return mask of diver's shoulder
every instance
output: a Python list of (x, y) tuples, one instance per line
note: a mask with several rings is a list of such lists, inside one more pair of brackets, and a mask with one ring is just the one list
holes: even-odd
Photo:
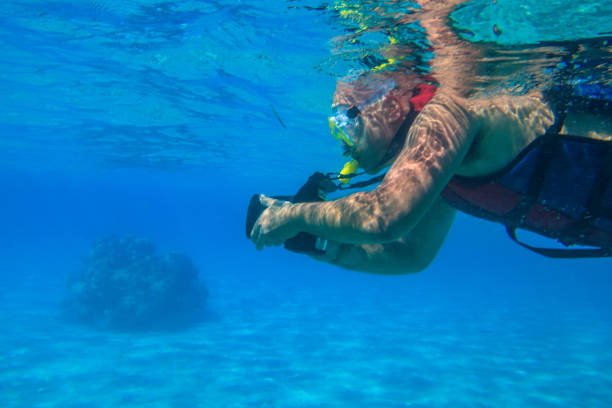
[(457, 93), (451, 90), (440, 88), (430, 102), (426, 106), (424, 110), (443, 112), (455, 115), (459, 114), (464, 115), (471, 115), (472, 109), (472, 102), (467, 98), (461, 96)]
[(533, 125), (537, 123), (539, 128), (542, 126), (549, 127), (554, 121), (554, 112), (540, 92), (533, 92), (528, 94), (517, 96), (511, 95), (482, 96), (469, 98), (465, 103), (466, 108), (474, 118), (486, 123), (502, 121), (506, 120)]
[(474, 121), (475, 117), (470, 99), (461, 96), (454, 92), (440, 88), (434, 96), (421, 112), (419, 120), (420, 124), (425, 124), (429, 123), (433, 125), (440, 124), (444, 124), (447, 129), (455, 129), (462, 128), (471, 133), (477, 130), (479, 126), (478, 121)]
[(469, 99), (469, 109), (474, 119), (479, 125), (473, 144), (457, 174), (469, 176), (480, 176), (490, 174), (502, 168), (506, 165), (530, 143), (538, 137), (544, 134), (554, 124), (554, 114), (546, 102), (538, 93), (517, 96), (505, 95)]

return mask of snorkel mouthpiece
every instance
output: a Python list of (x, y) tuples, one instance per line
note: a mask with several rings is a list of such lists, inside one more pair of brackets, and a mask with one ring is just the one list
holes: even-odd
[(359, 167), (359, 162), (356, 160), (351, 160), (345, 164), (343, 168), (340, 172), (338, 178), (340, 182), (344, 184), (348, 184), (350, 182), (352, 174), (356, 173)]

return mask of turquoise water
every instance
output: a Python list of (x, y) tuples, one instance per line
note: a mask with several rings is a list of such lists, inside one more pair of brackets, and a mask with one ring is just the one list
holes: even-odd
[[(484, 0), (468, 2), (452, 14), (459, 29), (464, 29), (470, 33), (463, 36), (477, 42), (485, 41), (508, 45), (514, 45), (535, 44), (539, 42), (553, 42), (570, 41), (601, 36), (609, 36), (612, 31), (612, 23), (609, 18), (612, 12), (612, 3), (604, 1), (586, 1), (578, 3), (566, 0), (555, 0), (547, 1), (545, 5), (536, 0), (517, 1), (511, 0), (501, 0), (491, 1)], [(497, 25), (502, 34), (496, 35), (492, 29), (492, 25)]]
[[(426, 271), (415, 275), (391, 277), (367, 275), (335, 268), (275, 247), (259, 252), (244, 237), (244, 215), (251, 193), (292, 194), (314, 170), (337, 171), (343, 163), (340, 149), (330, 136), (326, 119), (337, 76), (360, 66), (352, 47), (337, 48), (338, 41), (354, 32), (351, 22), (340, 18), (331, 4), (302, 1), (174, 2), (95, 0), (42, 2), (6, 1), (0, 9), (0, 89), (3, 95), (0, 112), (0, 306), (0, 407), (276, 407), (609, 407), (612, 403), (612, 312), (610, 260), (549, 260), (510, 243), (501, 226), (459, 215), (438, 257)], [(79, 267), (93, 240), (111, 234), (131, 234), (153, 239), (161, 250), (178, 250), (192, 257), (210, 294), (202, 323), (181, 331), (126, 333), (98, 330), (65, 322), (60, 313), (67, 275)], [(523, 2), (500, 0), (472, 2), (452, 14), (457, 28), (473, 43), (533, 47), (539, 43), (605, 37), (610, 31), (610, 2)], [(382, 41), (374, 32), (362, 32), (363, 45), (371, 51)], [(502, 35), (491, 34), (491, 23), (499, 25)], [(419, 39), (417, 28), (403, 34)]]

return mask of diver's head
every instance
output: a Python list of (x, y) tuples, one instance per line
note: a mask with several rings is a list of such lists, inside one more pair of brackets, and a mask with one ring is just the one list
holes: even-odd
[(389, 149), (396, 135), (413, 109), (410, 100), (414, 93), (415, 87), (421, 82), (413, 75), (400, 75), (388, 72), (384, 74), (372, 73), (361, 76), (355, 80), (338, 82), (332, 105), (332, 114), (329, 119), (332, 135), (342, 143), (345, 155), (350, 156), (359, 161), (359, 166), (369, 173), (375, 173), (387, 166), (394, 160), (399, 151), (389, 155)]

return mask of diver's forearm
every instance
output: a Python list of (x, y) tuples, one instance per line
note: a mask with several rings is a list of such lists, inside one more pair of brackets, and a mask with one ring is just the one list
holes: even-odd
[(383, 221), (382, 212), (382, 205), (374, 192), (360, 192), (341, 199), (327, 202), (301, 203), (294, 205), (291, 209), (294, 213), (293, 217), (299, 230), (307, 232), (317, 236), (322, 236), (329, 240), (353, 244), (371, 244), (388, 242), (395, 238), (386, 235), (386, 226)]
[(472, 116), (464, 107), (465, 102), (440, 91), (427, 105), (416, 119), (407, 136), (406, 145), (376, 190), (356, 193), (335, 201), (295, 204), (285, 210), (292, 212), (288, 219), (295, 220), (296, 231), (303, 231), (332, 240), (353, 244), (379, 244), (393, 242), (410, 232), (428, 210), (462, 162), (470, 146), (478, 127), (472, 123)]
[(468, 2), (470, 0), (417, 0), (422, 8), (419, 14), (419, 22), (426, 32), (428, 41), (434, 52), (434, 58), (430, 61), (431, 72), (442, 87), (453, 90), (460, 95), (468, 95), (473, 89), (473, 84), (477, 75), (475, 62), (481, 59), (482, 50), (463, 40), (457, 35), (449, 17), (459, 4)]

